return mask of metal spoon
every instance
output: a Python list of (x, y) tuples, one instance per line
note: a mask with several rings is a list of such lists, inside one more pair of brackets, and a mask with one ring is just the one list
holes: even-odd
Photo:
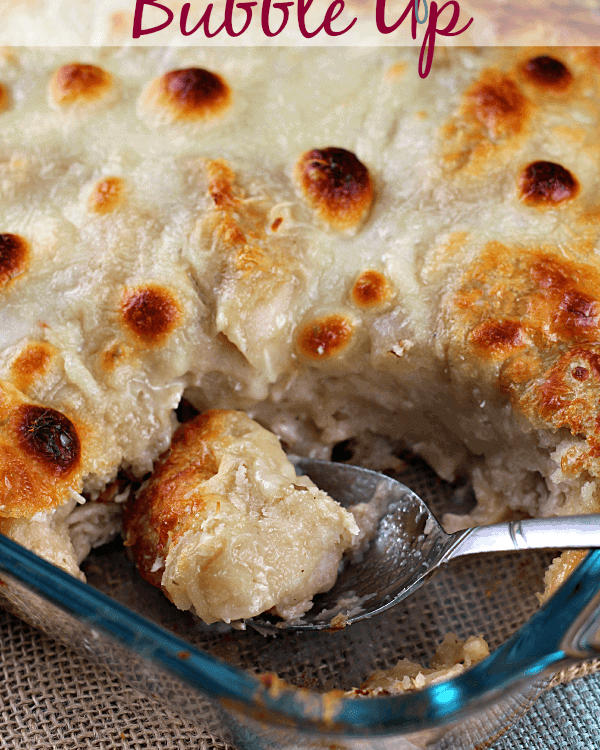
[(600, 515), (570, 516), (523, 520), (467, 529), (453, 534), (447, 534), (422, 499), (405, 485), (385, 475), (360, 467), (314, 459), (290, 456), (298, 474), (305, 474), (343, 506), (348, 508), (376, 497), (376, 501), (383, 509), (378, 528), (368, 548), (359, 560), (346, 562), (331, 591), (315, 596), (312, 608), (299, 620), (283, 622), (260, 617), (247, 622), (258, 629), (277, 633), (281, 628), (297, 630), (340, 629), (350, 624), (373, 616), (397, 604), (415, 591), (444, 564), (461, 556), (481, 553), (531, 549), (559, 549), (600, 547)]

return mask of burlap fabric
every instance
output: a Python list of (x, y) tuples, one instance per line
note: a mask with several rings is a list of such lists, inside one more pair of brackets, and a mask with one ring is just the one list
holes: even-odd
[[(225, 730), (215, 724), (211, 716), (204, 725), (195, 725), (168, 710), (160, 703), (140, 694), (111, 674), (93, 665), (5, 611), (0, 610), (0, 656), (2, 668), (0, 723), (0, 747), (12, 750), (117, 750), (239, 750), (227, 740)], [(513, 728), (493, 745), (494, 750), (600, 750), (600, 675), (589, 675), (549, 690)], [(572, 671), (561, 676), (567, 680), (577, 672)], [(594, 667), (587, 666), (578, 671), (583, 674)]]
[(169, 711), (160, 703), (140, 694), (115, 676), (85, 660), (0, 608), (0, 659), (2, 668), (0, 723), (0, 747), (12, 750), (117, 750), (210, 750), (235, 750), (227, 740), (225, 729), (215, 725), (213, 716), (205, 726), (197, 726)]

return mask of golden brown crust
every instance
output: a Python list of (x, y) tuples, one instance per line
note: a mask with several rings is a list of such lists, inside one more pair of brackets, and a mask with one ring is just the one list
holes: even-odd
[(461, 319), (469, 322), (469, 333), (483, 322), (498, 323), (511, 317), (520, 321), (523, 329), (536, 337), (537, 347), (546, 349), (556, 345), (594, 341), (598, 338), (600, 321), (597, 294), (600, 273), (595, 266), (578, 260), (571, 254), (549, 247), (532, 248), (520, 247), (507, 247), (497, 242), (490, 242), (465, 272), (459, 288), (452, 298), (452, 304), (461, 310)]
[[(243, 192), (236, 182), (236, 176), (226, 160), (218, 159), (206, 162), (206, 171), (208, 182), (208, 192), (215, 208), (202, 221), (203, 229), (213, 235), (226, 261), (227, 269), (225, 276), (230, 279), (255, 285), (277, 281), (281, 273), (292, 267), (293, 259), (289, 254), (285, 257), (280, 256), (266, 240), (269, 226), (265, 208), (254, 201), (247, 201)], [(263, 296), (268, 296), (269, 292), (266, 288)]]
[(331, 147), (323, 149), (315, 149), (302, 154), (295, 167), (295, 178), (303, 196), (323, 221), (341, 231), (356, 231), (366, 218), (370, 210), (374, 194), (372, 182), (368, 170), (352, 152), (340, 148)]
[(143, 105), (151, 109), (160, 111), (169, 122), (206, 122), (223, 116), (231, 107), (233, 100), (230, 88), (221, 76), (208, 70), (197, 68), (186, 68), (167, 72), (152, 81), (142, 98)]
[(481, 382), (509, 395), (514, 408), (536, 425), (556, 429), (565, 428), (572, 434), (584, 437), (587, 442), (562, 458), (562, 471), (576, 473), (595, 464), (600, 457), (600, 422), (596, 416), (600, 395), (600, 273), (596, 267), (564, 252), (549, 248), (504, 247), (498, 243), (490, 243), (467, 271), (457, 292), (452, 296), (449, 313), (455, 316), (451, 326), (450, 358), (458, 370), (471, 369), (470, 377), (482, 378)]
[(66, 106), (97, 103), (106, 98), (113, 88), (112, 76), (106, 71), (95, 65), (79, 63), (72, 63), (63, 66), (56, 70), (50, 81), (50, 91), (53, 101), (60, 106)]
[(282, 264), (292, 260), (275, 257), (265, 241), (267, 227), (264, 210), (250, 202), (246, 202), (242, 192), (236, 184), (234, 173), (225, 160), (214, 160), (207, 163), (208, 191), (216, 209), (203, 220), (204, 228), (212, 233), (224, 255), (227, 267), (226, 277), (239, 282), (258, 284), (275, 280), (281, 270)]
[[(580, 272), (596, 265), (599, 206), (596, 172), (599, 70), (588, 51), (447, 51), (424, 89), (407, 52), (364, 55), (360, 78), (347, 85), (339, 58), (311, 98), (311, 76), (301, 76), (303, 106), (286, 109), (287, 129), (277, 132), (276, 113), (299, 93), (287, 75), (294, 59), (267, 51), (244, 56), (199, 51), (196, 64), (230, 72), (240, 107), (229, 125), (200, 136), (187, 114), (200, 111), (188, 55), (106, 51), (89, 57), (114, 75), (115, 88), (128, 94), (117, 108), (80, 117), (48, 107), (47, 81), (73, 53), (40, 53), (38, 78), (5, 68), (15, 106), (1, 118), (8, 125), (0, 172), (6, 228), (26, 232), (32, 255), (2, 293), (6, 321), (1, 374), (43, 405), (88, 419), (100, 435), (98, 451), (86, 482), (96, 490), (124, 461), (142, 476), (171, 438), (171, 411), (182, 389), (189, 389), (196, 404), (257, 405), (268, 424), (289, 421), (290, 442), (327, 444), (363, 428), (414, 432), (419, 449), (449, 477), (463, 459), (459, 440), (484, 457), (486, 472), (512, 434), (514, 454), (523, 442), (538, 464), (522, 471), (536, 487), (512, 494), (532, 512), (553, 512), (567, 496), (576, 497), (578, 480), (561, 476), (560, 467), (585, 471), (593, 457), (599, 281)], [(304, 149), (334, 143), (367, 171), (341, 170), (338, 202), (333, 149), (324, 148), (296, 174), (304, 200), (290, 172)], [(375, 179), (378, 193), (371, 219), (356, 239), (323, 230), (318, 213), (322, 205), (353, 232), (370, 204)], [(169, 95), (155, 106), (132, 98), (169, 66), (181, 68), (160, 78)], [(430, 408), (457, 441), (446, 440), (434, 426), (412, 424), (397, 412), (424, 412)], [(16, 348), (41, 336), (58, 347), (57, 361), (32, 351), (14, 361)], [(482, 497), (491, 486), (496, 510), (510, 494), (495, 476), (476, 490)], [(442, 163), (446, 146), (466, 171), (449, 176)], [(41, 149), (27, 137), (27, 112), (47, 113), (30, 122), (45, 148)], [(440, 298), (450, 288), (456, 293), (440, 328)], [(18, 52), (22, 72), (39, 54)], [(490, 237), (504, 241), (472, 260)], [(446, 144), (439, 135), (445, 121), (455, 130)], [(161, 131), (144, 126), (154, 117), (169, 126)], [(329, 53), (314, 57), (321, 71), (327, 69)], [(588, 458), (565, 450), (583, 444)], [(204, 162), (205, 153), (229, 158)], [(473, 409), (454, 409), (463, 398)]]
[(208, 191), (213, 201), (215, 208), (224, 210), (236, 206), (239, 202), (235, 187), (235, 176), (233, 171), (227, 162), (221, 159), (210, 160), (206, 165), (208, 184)]
[(218, 463), (215, 457), (215, 448), (218, 441), (226, 435), (230, 416), (236, 412), (222, 410), (214, 410), (203, 413), (179, 427), (175, 433), (169, 450), (159, 460), (150, 479), (136, 499), (129, 500), (124, 510), (123, 525), (126, 536), (125, 544), (130, 547), (143, 577), (160, 589), (163, 569), (154, 565), (157, 559), (165, 560), (169, 546), (177, 541), (193, 520), (201, 518), (211, 507), (210, 498), (197, 491), (198, 485), (217, 473)]
[[(595, 121), (595, 107), (592, 103), (600, 84), (597, 50), (593, 48), (527, 48), (515, 49), (498, 53), (495, 64), (485, 68), (465, 91), (459, 106), (440, 131), (440, 144), (444, 167), (458, 176), (487, 178), (492, 170), (500, 174), (514, 158), (535, 158), (536, 153), (531, 151), (537, 133), (546, 133), (546, 144), (538, 143), (545, 151), (548, 143), (558, 146), (569, 144), (583, 146), (588, 128), (581, 123)], [(558, 108), (567, 108), (574, 113), (569, 122), (558, 123)]]
[[(214, 304), (220, 333), (243, 354), (253, 367), (261, 370), (265, 365), (270, 369), (269, 377), (275, 378), (280, 369), (286, 367), (292, 352), (292, 339), (295, 322), (292, 311), (302, 300), (307, 278), (304, 257), (306, 241), (294, 220), (287, 220), (288, 214), (285, 209), (276, 231), (272, 229), (274, 220), (281, 212), (271, 197), (263, 192), (257, 194), (252, 186), (239, 179), (227, 161), (219, 159), (203, 162), (207, 180), (208, 209), (199, 218), (191, 241), (211, 248), (211, 274), (194, 274), (194, 281), (202, 291), (205, 299)], [(272, 325), (275, 310), (281, 313), (276, 325)]]
[(0, 517), (31, 517), (37, 512), (50, 510), (71, 498), (71, 488), (78, 488), (83, 469), (81, 435), (84, 429), (64, 414), (54, 409), (40, 405), (28, 399), (7, 383), (0, 383), (0, 412), (4, 416), (0, 425)]
[(218, 410), (205, 413), (178, 427), (169, 451), (162, 456), (137, 499), (129, 501), (123, 517), (127, 543), (145, 579), (162, 589), (182, 610), (192, 607), (207, 622), (242, 619), (273, 609), (283, 618), (296, 617), (309, 609), (313, 594), (331, 588), (343, 553), (358, 530), (351, 515), (313, 485), (307, 477), (298, 477), (275, 436), (240, 411)]

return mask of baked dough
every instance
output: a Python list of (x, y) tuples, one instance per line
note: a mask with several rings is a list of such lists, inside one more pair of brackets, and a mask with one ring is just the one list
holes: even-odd
[(137, 497), (130, 499), (124, 514), (125, 544), (131, 548), (143, 578), (162, 589), (180, 609), (192, 608), (206, 622), (244, 620), (269, 610), (285, 619), (298, 618), (312, 606), (312, 596), (330, 589), (336, 579), (342, 555), (351, 545), (359, 530), (351, 513), (342, 508), (307, 477), (298, 477), (275, 436), (239, 411), (210, 411), (181, 426), (175, 434), (169, 451), (160, 459), (151, 477)]
[[(2, 58), (0, 81), (7, 92), (0, 149), (0, 387), (0, 513), (7, 518), (28, 518), (72, 502), (73, 491), (93, 500), (122, 466), (141, 478), (169, 445), (176, 423), (173, 412), (184, 392), (197, 408), (242, 409), (283, 438), (292, 450), (327, 456), (333, 444), (366, 431), (401, 439), (448, 479), (470, 471), (479, 503), (473, 517), (448, 519), (454, 525), (497, 521), (513, 512), (535, 516), (600, 510), (600, 397), (599, 192), (600, 65), (596, 49), (438, 49), (429, 78), (419, 79), (414, 50), (269, 48), (13, 50)], [(24, 414), (40, 419), (30, 430)]]

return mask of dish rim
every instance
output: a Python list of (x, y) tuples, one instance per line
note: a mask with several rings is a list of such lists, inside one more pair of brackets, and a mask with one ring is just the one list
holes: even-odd
[(290, 727), (290, 722), (305, 733), (356, 736), (389, 736), (436, 728), (474, 713), (514, 689), (515, 684), (532, 682), (548, 673), (553, 673), (576, 658), (562, 648), (569, 630), (585, 608), (594, 605), (600, 594), (600, 549), (590, 551), (585, 559), (558, 591), (507, 641), (483, 661), (457, 677), (402, 696), (347, 697), (335, 692), (322, 694), (249, 673), (196, 647), (93, 587), (75, 578), (12, 540), (0, 535), (0, 572), (15, 579), (55, 606), (107, 635), (137, 655), (145, 658), (181, 679), (192, 689), (252, 717), (260, 712), (260, 720)]

